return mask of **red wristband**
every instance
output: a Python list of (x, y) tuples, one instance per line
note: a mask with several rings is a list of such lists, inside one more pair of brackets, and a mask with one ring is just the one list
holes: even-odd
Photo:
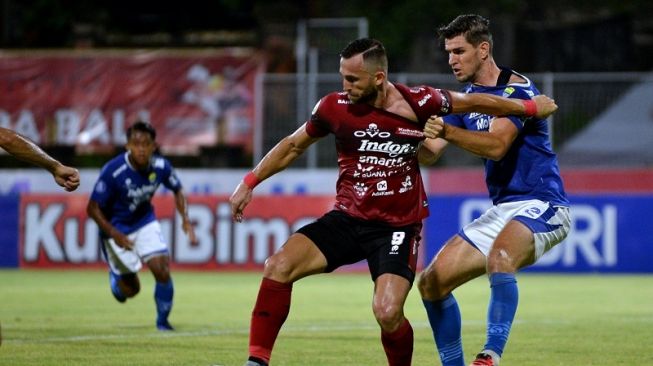
[(531, 117), (536, 115), (537, 113), (537, 108), (536, 103), (532, 100), (522, 100), (522, 102), (525, 108), (525, 113), (524, 111), (525, 116)]
[(248, 186), (250, 189), (254, 189), (261, 181), (254, 173), (250, 171), (251, 172), (247, 173), (243, 179), (244, 184)]

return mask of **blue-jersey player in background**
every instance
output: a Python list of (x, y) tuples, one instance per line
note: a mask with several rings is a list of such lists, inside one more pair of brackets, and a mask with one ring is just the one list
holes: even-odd
[[(519, 269), (534, 263), (548, 250), (566, 237), (570, 229), (569, 203), (563, 188), (556, 157), (549, 142), (547, 121), (510, 116), (494, 117), (476, 112), (430, 119), (425, 127), (426, 149), (420, 149), (420, 163), (432, 163), (440, 156), (446, 144), (451, 143), (485, 159), (486, 182), (493, 206), (480, 217), (464, 227), (446, 242), (418, 280), (418, 285), (434, 336), (442, 364), (446, 366), (465, 366), (461, 338), (461, 313), (452, 291), (459, 286), (487, 272), (491, 291), (487, 317), (486, 345), (470, 365), (498, 366), (508, 338), (518, 303), (518, 289), (515, 274)], [(477, 15), (462, 15), (438, 30), (449, 56), (449, 63), (457, 80), (470, 83), (464, 90), (468, 93), (487, 93), (512, 98), (529, 99), (540, 93), (528, 78), (509, 69), (498, 67), (492, 58), (492, 37), (488, 28), (489, 20)]]
[(156, 131), (149, 123), (138, 121), (128, 128), (126, 151), (105, 164), (95, 185), (87, 206), (87, 214), (99, 225), (103, 251), (110, 268), (109, 274), (111, 291), (116, 300), (122, 303), (139, 292), (140, 288), (138, 274), (143, 262), (148, 266), (156, 281), (154, 295), (157, 311), (156, 327), (161, 331), (174, 330), (167, 319), (172, 307), (174, 289), (169, 268), (169, 251), (161, 232), (161, 227), (155, 216), (151, 200), (158, 187), (162, 184), (174, 193), (176, 208), (182, 218), (182, 228), (192, 243), (196, 242), (194, 230), (188, 217), (186, 200), (181, 184), (168, 160), (156, 154)]

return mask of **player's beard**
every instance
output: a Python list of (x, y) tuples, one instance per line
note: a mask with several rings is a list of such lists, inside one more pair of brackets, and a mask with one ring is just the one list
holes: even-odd
[(376, 99), (378, 95), (378, 91), (374, 85), (371, 85), (371, 86), (361, 91), (360, 95), (355, 99), (352, 100), (351, 96), (349, 96), (350, 101), (354, 103), (364, 103), (373, 104), (373, 103)]
[(462, 63), (463, 66), (460, 67), (458, 74), (454, 73), (454, 75), (459, 83), (475, 83), (480, 71), (482, 65), (481, 61), (474, 62), (470, 60)]

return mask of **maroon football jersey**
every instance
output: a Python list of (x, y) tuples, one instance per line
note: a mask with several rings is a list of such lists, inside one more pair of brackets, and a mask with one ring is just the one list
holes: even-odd
[(306, 131), (312, 138), (334, 133), (338, 155), (339, 173), (335, 208), (357, 218), (386, 223), (396, 227), (417, 223), (428, 215), (427, 200), (418, 164), (417, 153), (420, 143), (424, 138), (422, 130), (427, 119), (432, 115), (445, 115), (451, 112), (451, 95), (446, 91), (425, 86), (411, 88), (398, 84), (394, 84), (414, 111), (417, 120), (412, 120), (365, 103), (351, 103), (344, 92), (330, 94), (321, 99), (313, 110), (311, 118), (306, 125)]

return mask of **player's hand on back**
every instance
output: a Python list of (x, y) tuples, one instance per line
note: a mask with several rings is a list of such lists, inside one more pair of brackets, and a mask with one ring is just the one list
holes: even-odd
[(545, 95), (537, 95), (531, 99), (536, 103), (537, 109), (536, 117), (540, 119), (546, 118), (555, 112), (558, 108), (554, 100)]

